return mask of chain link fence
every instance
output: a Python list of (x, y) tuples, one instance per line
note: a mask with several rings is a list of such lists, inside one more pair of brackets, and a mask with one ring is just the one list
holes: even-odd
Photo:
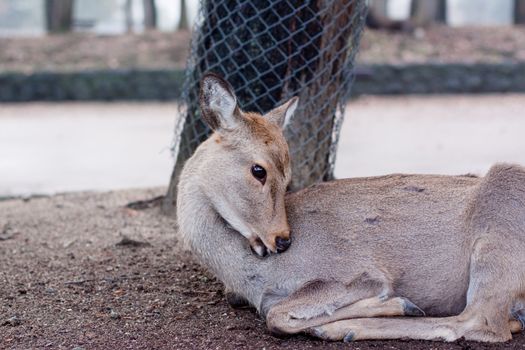
[(328, 180), (332, 177), (340, 126), (343, 120), (344, 108), (350, 90), (354, 58), (358, 48), (361, 32), (365, 22), (366, 0), (254, 0), (250, 1), (232, 0), (201, 0), (199, 16), (194, 31), (183, 96), (184, 101), (176, 129), (174, 148), (176, 162), (166, 200), (167, 208), (172, 207), (175, 202), (178, 177), (185, 161), (191, 156), (198, 145), (208, 137), (211, 131), (201, 119), (198, 102), (200, 78), (207, 72), (215, 72), (228, 80), (235, 90), (241, 110), (263, 113), (294, 96), (300, 96), (299, 106), (285, 132), (290, 148), (292, 164), (292, 182), (289, 187), (294, 191), (318, 181)]

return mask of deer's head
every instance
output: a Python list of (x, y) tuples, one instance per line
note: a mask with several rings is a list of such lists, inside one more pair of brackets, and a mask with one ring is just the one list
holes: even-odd
[(285, 251), (291, 243), (289, 228), (286, 215), (284, 197), (291, 175), (291, 169), (288, 146), (282, 131), (297, 106), (298, 98), (294, 97), (287, 102), (263, 115), (245, 112), (240, 109), (233, 89), (227, 81), (214, 74), (206, 74), (201, 82), (200, 101), (202, 117), (214, 132), (208, 141), (206, 160), (199, 170), (206, 173), (206, 185), (204, 191), (214, 208), (227, 224), (248, 239), (254, 252), (263, 257), (269, 252), (277, 253)]

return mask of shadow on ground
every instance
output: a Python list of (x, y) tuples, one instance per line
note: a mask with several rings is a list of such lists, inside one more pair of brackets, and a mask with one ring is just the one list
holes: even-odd
[(362, 342), (351, 344), (325, 342), (302, 336), (275, 338), (268, 333), (263, 322), (252, 310), (232, 310), (225, 302), (220, 284), (178, 247), (174, 234), (175, 224), (172, 219), (162, 216), (154, 204), (140, 203), (132, 208), (126, 207), (127, 203), (147, 198), (153, 198), (163, 193), (163, 189), (123, 191), (100, 194), (80, 193), (41, 198), (5, 200), (0, 203), (0, 348), (107, 349), (163, 349), (222, 348), (289, 349), (331, 348), (447, 349), (524, 348), (525, 337), (519, 335), (509, 343), (492, 345), (472, 343), (461, 341), (449, 344), (416, 341)]

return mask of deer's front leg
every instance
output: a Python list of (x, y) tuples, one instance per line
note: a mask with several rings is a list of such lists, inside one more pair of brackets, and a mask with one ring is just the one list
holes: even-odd
[(370, 280), (347, 285), (337, 282), (316, 281), (305, 286), (282, 301), (271, 307), (266, 315), (267, 326), (271, 332), (279, 334), (293, 334), (309, 330), (315, 327), (346, 319), (370, 317), (401, 316), (424, 316), (424, 312), (412, 302), (405, 298), (395, 297), (390, 297), (387, 289), (379, 283)]

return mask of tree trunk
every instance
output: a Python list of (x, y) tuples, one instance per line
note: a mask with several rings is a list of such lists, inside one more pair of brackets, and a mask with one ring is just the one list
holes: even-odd
[(514, 3), (514, 23), (517, 24), (524, 25), (525, 23), (525, 0), (515, 0)]
[(149, 30), (156, 29), (157, 25), (157, 12), (155, 4), (155, 0), (143, 0), (144, 16), (144, 26), (146, 30)]
[(411, 5), (411, 20), (414, 25), (419, 26), (427, 26), (433, 23), (439, 22), (442, 23), (446, 23), (446, 0), (412, 0)]
[(189, 28), (189, 24), (187, 12), (186, 0), (180, 0), (180, 18), (177, 29), (180, 30), (188, 30)]
[(73, 0), (46, 0), (45, 5), (46, 21), (47, 31), (50, 33), (57, 33), (70, 31), (72, 29), (73, 9)]
[(130, 34), (133, 30), (133, 26), (132, 9), (132, 0), (126, 0), (124, 4), (124, 12), (125, 22), (126, 32)]
[(360, 31), (364, 22), (364, 1), (332, 0), (313, 0), (306, 3), (299, 0), (274, 0), (270, 7), (267, 0), (255, 0), (239, 6), (237, 1), (206, 1), (205, 22), (201, 26), (194, 56), (197, 60), (189, 82), (187, 114), (182, 127), (176, 162), (165, 202), (165, 211), (172, 212), (175, 205), (177, 183), (184, 163), (192, 154), (198, 145), (208, 137), (210, 130), (201, 120), (198, 105), (199, 81), (205, 72), (212, 71), (225, 77), (235, 89), (240, 106), (246, 111), (267, 112), (281, 102), (296, 95), (300, 97), (299, 107), (285, 133), (289, 144), (292, 163), (292, 175), (291, 190), (297, 190), (316, 182), (332, 178), (332, 167), (335, 150), (334, 123), (338, 122), (338, 105), (348, 92), (350, 63), (356, 51)]

